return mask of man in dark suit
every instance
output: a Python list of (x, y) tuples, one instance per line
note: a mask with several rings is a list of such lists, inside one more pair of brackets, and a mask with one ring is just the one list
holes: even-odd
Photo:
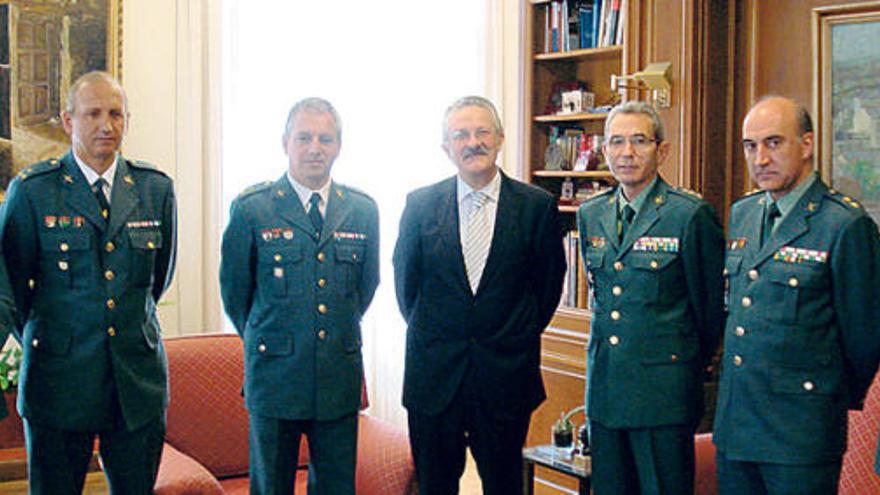
[(693, 494), (694, 474), (694, 432), (703, 412), (703, 372), (719, 343), (723, 324), (723, 234), (712, 207), (692, 192), (671, 187), (657, 173), (669, 153), (670, 143), (664, 140), (664, 128), (657, 112), (645, 102), (631, 101), (615, 107), (606, 119), (604, 153), (619, 186), (586, 201), (577, 213), (581, 249), (591, 291), (593, 311), (587, 361), (586, 405), (590, 424), (594, 493), (599, 494)]
[(813, 170), (813, 127), (807, 110), (787, 98), (771, 97), (760, 100), (749, 112), (743, 124), (743, 148), (750, 174), (762, 192), (745, 196), (732, 206), (725, 268), (729, 286), (729, 306), (714, 436), (720, 493), (819, 494), (836, 493), (843, 452), (846, 448), (847, 410), (860, 408), (880, 361), (880, 243), (876, 224), (855, 199), (830, 189)]
[(301, 434), (307, 436), (310, 453), (309, 494), (354, 495), (358, 412), (360, 403), (363, 372), (360, 321), (371, 301), (379, 281), (378, 260), (379, 225), (377, 205), (368, 195), (330, 180), (331, 168), (341, 148), (341, 119), (331, 104), (321, 98), (307, 98), (292, 106), (281, 142), (289, 159), (288, 172), (276, 181), (257, 185), (242, 192), (232, 205), (230, 221), (223, 238), (220, 281), (225, 310), (245, 342), (245, 401), (250, 414), (250, 472), (251, 494), (293, 494)]
[(521, 454), (532, 411), (546, 398), (539, 370), (541, 334), (558, 305), (565, 266), (556, 201), (549, 193), (506, 177), (495, 163), (503, 141), (503, 129), (493, 104), (482, 97), (465, 97), (455, 102), (445, 113), (443, 148), (458, 168), (458, 175), (409, 194), (394, 255), (395, 279), (398, 302), (408, 326), (403, 402), (408, 411), (411, 444), (421, 492), (429, 495), (458, 493), (458, 481), (464, 469), (466, 445), (471, 448), (487, 495), (521, 493)]
[(0, 222), (3, 255), (10, 269), (10, 282), (18, 312), (17, 335), (24, 349), (17, 406), (25, 421), (30, 494), (80, 494), (91, 457), (95, 435), (99, 437), (103, 465), (112, 493), (151, 494), (163, 446), (167, 397), (167, 367), (155, 306), (171, 281), (175, 255), (175, 200), (171, 178), (148, 165), (123, 158), (118, 152), (126, 129), (128, 114), (124, 91), (117, 81), (104, 72), (91, 72), (78, 79), (71, 87), (62, 123), (72, 142), (72, 150), (62, 158), (40, 162), (22, 171), (10, 184)]

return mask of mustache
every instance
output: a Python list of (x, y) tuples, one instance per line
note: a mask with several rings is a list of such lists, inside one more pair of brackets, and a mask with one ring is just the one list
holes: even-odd
[(481, 155), (484, 156), (488, 155), (488, 149), (482, 145), (477, 146), (469, 147), (464, 148), (462, 152), (462, 159), (467, 159), (473, 156)]

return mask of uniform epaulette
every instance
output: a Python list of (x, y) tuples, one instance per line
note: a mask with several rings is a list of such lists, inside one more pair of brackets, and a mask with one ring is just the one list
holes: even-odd
[(599, 198), (609, 195), (616, 189), (612, 188), (606, 188), (596, 191), (592, 192), (582, 203), (583, 204), (596, 200)]
[(703, 198), (701, 194), (697, 192), (687, 188), (681, 187), (674, 187), (676, 188), (671, 188), (671, 192), (676, 193), (681, 196), (693, 198), (698, 200), (702, 200)]
[(41, 175), (53, 171), (58, 170), (62, 164), (57, 158), (53, 158), (32, 165), (19, 172), (18, 177), (23, 181), (35, 176)]
[(859, 202), (853, 198), (833, 189), (828, 189), (828, 197), (838, 203), (850, 209), (863, 210), (863, 206)]
[(147, 162), (136, 160), (126, 160), (128, 165), (132, 167), (136, 168), (140, 170), (144, 170), (158, 173), (167, 176), (167, 174), (159, 169), (155, 166)]
[(734, 201), (734, 204), (742, 201), (746, 199), (751, 198), (757, 195), (765, 193), (762, 189), (758, 188), (751, 190), (746, 193), (742, 196)]
[(341, 197), (348, 193), (357, 196), (359, 196), (375, 204), (375, 201), (370, 195), (363, 191), (357, 188), (347, 185), (336, 183), (336, 194)]
[(266, 181), (259, 183), (255, 184), (248, 187), (239, 194), (237, 198), (243, 198), (264, 190), (269, 189), (273, 185), (273, 181)]

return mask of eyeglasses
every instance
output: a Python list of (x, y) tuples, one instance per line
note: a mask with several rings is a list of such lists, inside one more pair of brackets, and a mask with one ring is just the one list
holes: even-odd
[(471, 136), (480, 141), (488, 139), (493, 133), (491, 130), (483, 128), (479, 128), (472, 132), (462, 129), (453, 131), (449, 135), (452, 141), (462, 142), (468, 140)]
[(610, 137), (607, 142), (607, 145), (609, 149), (615, 152), (621, 151), (625, 148), (627, 141), (636, 151), (643, 151), (648, 149), (652, 144), (661, 142), (659, 140), (650, 138), (642, 134), (635, 134), (637, 135), (625, 136), (615, 135)]

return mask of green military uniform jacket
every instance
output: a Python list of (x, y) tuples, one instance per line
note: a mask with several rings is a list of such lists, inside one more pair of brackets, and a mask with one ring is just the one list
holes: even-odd
[(729, 306), (714, 438), (717, 448), (730, 460), (786, 464), (811, 464), (839, 460), (846, 446), (847, 408), (859, 408), (880, 362), (880, 248), (877, 226), (856, 201), (832, 191), (818, 178), (776, 228), (763, 247), (759, 246), (765, 206), (765, 194), (747, 196), (732, 206), (725, 268), (729, 286)]
[(579, 207), (577, 218), (582, 254), (591, 290), (592, 318), (588, 350), (586, 398), (588, 418), (610, 428), (636, 428), (697, 423), (703, 412), (703, 369), (717, 347), (723, 325), (722, 293), (723, 234), (711, 206), (692, 193), (674, 189), (658, 177), (655, 187), (643, 193), (649, 195), (620, 243), (618, 239), (616, 189), (591, 198)]
[(321, 237), (315, 236), (314, 228), (286, 175), (278, 180), (249, 188), (233, 202), (229, 224), (223, 236), (220, 282), (225, 310), (244, 341), (246, 405), (251, 413), (273, 418), (331, 420), (355, 413), (361, 403), (362, 369), (360, 320), (370, 303), (379, 281), (378, 260), (378, 210), (374, 201), (364, 193), (333, 183), (330, 190)]
[(119, 157), (112, 189), (109, 219), (103, 218), (96, 198), (70, 152), (60, 160), (43, 161), (23, 171), (10, 184), (0, 220), (3, 254), (9, 267), (9, 277), (18, 313), (17, 334), (24, 350), (17, 405), (21, 415), (34, 423), (65, 430), (92, 431), (112, 426), (120, 411), (126, 426), (131, 430), (161, 418), (167, 403), (167, 367), (155, 306), (172, 279), (175, 248), (175, 200), (171, 179), (154, 168)]

